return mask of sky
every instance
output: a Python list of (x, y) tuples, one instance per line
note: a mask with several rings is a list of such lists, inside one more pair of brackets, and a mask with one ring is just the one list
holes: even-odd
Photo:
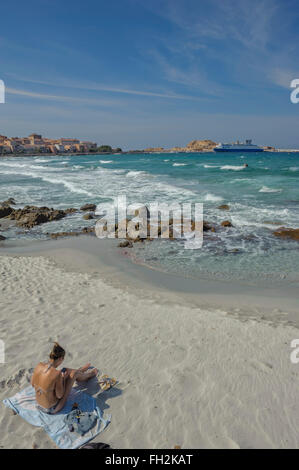
[(0, 104), (0, 134), (11, 136), (24, 136), (34, 132), (50, 137), (76, 137), (127, 149), (134, 149), (158, 146), (166, 147), (183, 146), (193, 139), (209, 139), (226, 142), (251, 138), (256, 144), (299, 149), (299, 105), (290, 102), (290, 81), (299, 77), (299, 0), (118, 0), (26, 0), (12, 0), (1, 4), (0, 55), (0, 78), (5, 82), (5, 104)]

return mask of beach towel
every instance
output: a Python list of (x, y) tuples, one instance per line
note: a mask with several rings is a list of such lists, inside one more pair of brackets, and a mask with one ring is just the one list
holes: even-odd
[[(53, 415), (47, 414), (38, 409), (35, 397), (35, 389), (30, 385), (23, 390), (12, 397), (3, 401), (4, 405), (10, 408), (19, 415), (26, 421), (34, 426), (42, 427), (45, 431), (56, 444), (59, 447), (63, 449), (75, 449), (81, 446), (91, 440), (107, 427), (111, 418), (110, 414), (105, 420), (94, 398), (86, 393), (75, 387), (73, 388), (63, 409), (58, 413)], [(74, 402), (76, 402), (81, 411), (93, 413), (97, 416), (97, 424), (83, 436), (75, 432), (71, 432), (65, 421), (66, 415), (71, 412)]]

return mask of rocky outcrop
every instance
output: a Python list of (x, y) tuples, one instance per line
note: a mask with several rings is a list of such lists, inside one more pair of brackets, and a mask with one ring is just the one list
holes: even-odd
[(229, 211), (230, 210), (230, 206), (226, 204), (224, 204), (217, 207), (219, 208), (217, 209), (221, 210), (225, 210)]
[(27, 228), (31, 228), (37, 225), (56, 220), (59, 220), (63, 218), (68, 214), (63, 210), (57, 210), (46, 207), (26, 206), (22, 209), (13, 210), (8, 217), (9, 218), (16, 221), (17, 226)]
[[(37, 225), (52, 221), (59, 220), (65, 217), (69, 214), (74, 212), (77, 210), (72, 208), (64, 210), (58, 210), (51, 208), (46, 207), (28, 206), (28, 205), (21, 209), (13, 209), (9, 206), (3, 208), (3, 213), (7, 213), (3, 217), (16, 221), (16, 225), (20, 227), (27, 228), (32, 228)], [(0, 211), (0, 218), (1, 216), (1, 209)]]
[(1, 235), (0, 236), (0, 241), (2, 241), (6, 240), (6, 237), (5, 237)]
[(87, 204), (83, 205), (80, 209), (82, 211), (95, 211), (97, 206), (94, 204)]
[(206, 151), (213, 150), (217, 144), (214, 142), (210, 140), (204, 139), (206, 140), (194, 140), (189, 143), (186, 148), (189, 150), (194, 151)]
[(210, 140), (207, 139), (203, 140), (194, 140), (189, 143), (188, 143), (186, 147), (175, 147), (171, 148), (172, 153), (173, 152), (208, 152), (213, 151), (213, 150), (217, 144)]
[(299, 241), (299, 231), (298, 227), (297, 229), (281, 227), (281, 228), (274, 232), (272, 233), (276, 236), (281, 238), (285, 238), (294, 240)]
[(163, 147), (152, 147), (144, 149), (144, 152), (155, 153), (155, 152), (158, 153), (163, 152), (165, 151)]

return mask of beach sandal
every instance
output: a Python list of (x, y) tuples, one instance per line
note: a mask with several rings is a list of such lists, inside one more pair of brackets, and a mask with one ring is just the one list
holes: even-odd
[(113, 387), (115, 384), (116, 386), (117, 381), (115, 378), (111, 378), (107, 375), (102, 375), (99, 379), (99, 384), (102, 391), (106, 391)]

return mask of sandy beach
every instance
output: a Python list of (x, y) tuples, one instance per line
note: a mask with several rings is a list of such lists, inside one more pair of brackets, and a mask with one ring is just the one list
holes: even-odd
[[(248, 310), (248, 314), (237, 316), (236, 309), (210, 307), (208, 302), (201, 302), (201, 294), (186, 297), (166, 289), (152, 289), (149, 284), (126, 282), (124, 276), (117, 278), (113, 269), (98, 262), (86, 253), (64, 247), (64, 258), (58, 248), (28, 253), (2, 253), (0, 260), (1, 338), (5, 341), (6, 363), (1, 365), (0, 400), (10, 397), (27, 385), (31, 371), (38, 361), (46, 359), (54, 341), (58, 340), (66, 349), (66, 366), (78, 367), (89, 361), (103, 373), (118, 378), (119, 384), (110, 391), (99, 393), (95, 383), (90, 381), (88, 389), (104, 412), (113, 414), (110, 425), (95, 441), (108, 443), (114, 448), (172, 448), (177, 445), (183, 448), (299, 448), (297, 427), (299, 412), (297, 390), (299, 366), (290, 362), (290, 342), (299, 336), (298, 328), (288, 320), (287, 310), (281, 313), (281, 321), (271, 321), (270, 317), (260, 318)], [(43, 431), (28, 424), (1, 404), (0, 413), (0, 448), (56, 448)]]

